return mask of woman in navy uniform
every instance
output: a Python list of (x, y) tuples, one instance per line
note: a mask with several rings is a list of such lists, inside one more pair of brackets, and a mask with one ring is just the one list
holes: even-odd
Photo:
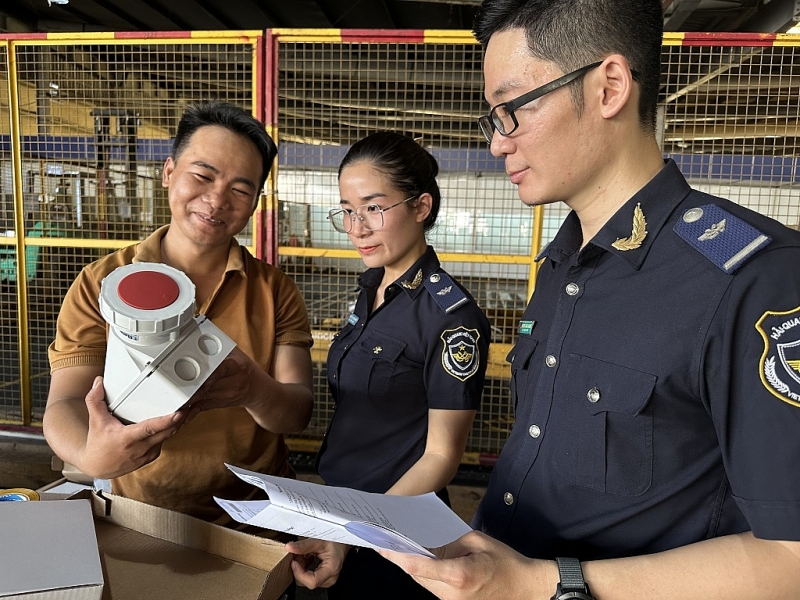
[[(439, 166), (433, 156), (410, 138), (391, 132), (378, 132), (352, 145), (339, 168), (341, 207), (330, 211), (330, 220), (337, 231), (347, 234), (368, 268), (359, 279), (359, 294), (353, 313), (332, 344), (328, 356), (328, 382), (336, 407), (317, 460), (318, 472), (328, 485), (351, 487), (362, 491), (411, 496), (435, 491), (447, 503), (446, 486), (457, 471), (481, 396), (486, 368), (490, 329), (488, 320), (467, 291), (440, 267), (438, 257), (424, 236), (435, 224), (441, 198), (436, 178)], [(297, 556), (292, 565), (297, 582), (310, 588), (327, 587), (329, 599), (387, 598), (434, 598), (402, 571), (370, 550), (315, 540), (306, 540), (286, 546)], [(308, 566), (312, 556), (320, 560), (314, 571)]]

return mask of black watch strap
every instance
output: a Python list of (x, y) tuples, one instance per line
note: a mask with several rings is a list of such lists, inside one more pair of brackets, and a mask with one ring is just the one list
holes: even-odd
[(583, 600), (593, 600), (589, 588), (584, 579), (580, 561), (575, 558), (556, 557), (556, 561), (558, 566), (560, 581), (554, 600), (564, 600), (573, 598)]

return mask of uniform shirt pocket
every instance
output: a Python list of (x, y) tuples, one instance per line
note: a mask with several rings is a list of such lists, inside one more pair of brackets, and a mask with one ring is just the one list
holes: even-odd
[(653, 422), (652, 411), (648, 404), (654, 390), (657, 377), (652, 374), (582, 355), (571, 354), (564, 381), (560, 387), (565, 393), (558, 395), (559, 406), (554, 408), (564, 418), (560, 422), (561, 429), (556, 438), (554, 460), (557, 470), (574, 483), (606, 493), (629, 496), (643, 494), (652, 484), (653, 460)]
[(364, 361), (363, 365), (368, 374), (368, 395), (373, 396), (384, 396), (388, 394), (398, 361), (406, 347), (406, 342), (380, 332), (371, 332), (358, 341), (357, 348), (359, 359)]
[(520, 394), (524, 395), (527, 385), (529, 368), (531, 359), (538, 343), (535, 339), (528, 337), (520, 337), (517, 342), (508, 354), (506, 360), (511, 366), (510, 395), (513, 402), (514, 413), (516, 411)]

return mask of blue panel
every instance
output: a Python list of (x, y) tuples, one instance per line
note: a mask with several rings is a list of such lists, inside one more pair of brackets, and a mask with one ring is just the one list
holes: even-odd
[[(707, 180), (734, 183), (738, 182), (791, 183), (800, 183), (800, 160), (794, 157), (774, 156), (747, 156), (684, 154), (669, 154), (688, 180)], [(96, 160), (96, 144), (93, 136), (40, 136), (23, 136), (23, 153), (25, 157), (51, 160), (80, 161), (92, 163)], [(322, 169), (337, 169), (349, 146), (320, 146), (286, 142), (279, 146), (279, 166), (291, 168)], [(504, 172), (504, 160), (491, 155), (487, 146), (477, 149), (458, 149), (436, 148), (429, 149), (437, 159), (442, 172)], [(171, 153), (172, 139), (137, 139), (137, 162), (152, 162), (163, 163)], [(125, 161), (125, 138), (115, 137), (110, 139), (111, 146), (110, 159), (115, 162)], [(0, 140), (0, 152), (11, 152), (10, 135), (1, 135)]]
[(794, 157), (756, 155), (756, 156), (709, 155), (689, 154), (672, 154), (667, 156), (675, 161), (686, 178), (690, 180), (706, 180), (730, 183), (736, 183), (761, 182), (767, 184), (795, 184), (800, 183), (800, 161)]
[[(58, 161), (71, 161), (92, 163), (96, 162), (96, 149), (95, 138), (91, 136), (59, 136), (38, 135), (34, 136), (22, 136), (22, 150), (24, 158), (33, 158)], [(172, 140), (162, 139), (137, 139), (137, 162), (154, 162), (163, 163), (171, 153)], [(109, 143), (113, 144), (110, 149), (110, 160), (114, 162), (126, 161), (126, 139), (119, 137), (110, 138)], [(10, 135), (1, 135), (0, 140), (0, 151), (11, 152)]]
[[(283, 167), (317, 169), (337, 169), (348, 150), (350, 146), (317, 146), (288, 142), (280, 144), (279, 151), (279, 165)], [(429, 150), (439, 162), (440, 171), (445, 172), (451, 171), (464, 172), (504, 172), (504, 160), (493, 157), (487, 149), (446, 149), (430, 148)]]

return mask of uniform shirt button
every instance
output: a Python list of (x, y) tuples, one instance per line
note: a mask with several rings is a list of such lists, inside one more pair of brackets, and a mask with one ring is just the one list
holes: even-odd
[(549, 355), (545, 357), (545, 362), (548, 367), (555, 367), (557, 363), (557, 361), (556, 357), (552, 355)]
[(503, 497), (503, 500), (506, 505), (511, 506), (514, 502), (514, 496), (510, 492), (506, 492)]
[(599, 401), (601, 396), (599, 389), (595, 388), (590, 389), (587, 394), (587, 398), (591, 403), (595, 403)]
[(529, 427), (529, 435), (533, 438), (538, 438), (541, 434), (541, 430), (539, 426), (534, 424)]
[(578, 285), (575, 283), (569, 283), (566, 287), (566, 292), (569, 296), (573, 296), (577, 295), (580, 289)]

